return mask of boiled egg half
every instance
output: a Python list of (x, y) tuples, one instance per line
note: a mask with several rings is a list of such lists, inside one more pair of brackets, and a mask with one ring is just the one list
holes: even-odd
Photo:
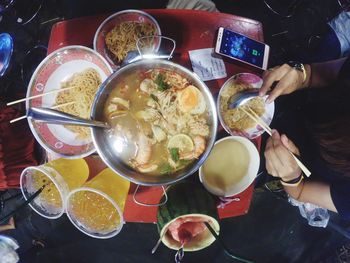
[(178, 97), (179, 109), (183, 112), (193, 114), (202, 114), (206, 109), (206, 103), (204, 97), (199, 89), (192, 85), (188, 85), (185, 89), (181, 90), (179, 95)]

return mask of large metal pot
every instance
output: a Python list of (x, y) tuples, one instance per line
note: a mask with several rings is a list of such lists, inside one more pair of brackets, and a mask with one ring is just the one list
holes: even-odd
[[(137, 62), (126, 65), (108, 77), (100, 87), (95, 97), (91, 110), (91, 119), (98, 121), (104, 120), (104, 108), (108, 97), (112, 90), (116, 87), (119, 82), (124, 81), (128, 76), (136, 71), (146, 71), (152, 69), (164, 69), (173, 71), (185, 77), (195, 86), (201, 90), (206, 102), (209, 113), (209, 117), (210, 133), (206, 148), (204, 152), (200, 157), (183, 169), (173, 173), (155, 176), (141, 173), (135, 170), (126, 164), (119, 158), (113, 142), (113, 137), (107, 135), (110, 129), (102, 128), (104, 124), (98, 124), (92, 128), (92, 137), (96, 150), (104, 162), (113, 170), (118, 174), (128, 180), (137, 184), (147, 186), (166, 185), (174, 183), (196, 172), (208, 156), (215, 142), (218, 122), (216, 108), (212, 94), (204, 82), (195, 74), (189, 70), (175, 63), (166, 60), (154, 59), (144, 59)], [(77, 125), (84, 125), (84, 124), (84, 120), (72, 122), (68, 119), (54, 117), (49, 119), (36, 116), (29, 114), (29, 118), (40, 119), (48, 122), (65, 123), (73, 123)], [(86, 125), (90, 125), (86, 121)]]
[(206, 100), (208, 109), (210, 113), (210, 135), (205, 152), (196, 160), (186, 168), (171, 174), (154, 176), (139, 173), (122, 162), (116, 155), (112, 148), (111, 142), (106, 135), (106, 129), (92, 128), (92, 137), (98, 153), (104, 162), (114, 171), (128, 180), (137, 184), (152, 186), (153, 185), (167, 185), (178, 181), (196, 172), (208, 156), (215, 142), (217, 127), (217, 116), (215, 103), (212, 94), (204, 82), (195, 74), (184, 67), (170, 61), (157, 59), (145, 59), (126, 66), (115, 72), (103, 83), (95, 97), (91, 112), (91, 118), (95, 120), (103, 120), (103, 109), (109, 94), (115, 88), (117, 83), (125, 79), (126, 76), (140, 70), (147, 70), (157, 68), (161, 68), (173, 71), (182, 75), (187, 78), (190, 82), (201, 90)]

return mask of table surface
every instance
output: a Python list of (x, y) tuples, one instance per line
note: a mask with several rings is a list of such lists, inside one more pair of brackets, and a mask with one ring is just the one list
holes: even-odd
[[(205, 48), (213, 48), (215, 44), (218, 27), (224, 27), (240, 33), (259, 41), (263, 41), (263, 35), (262, 24), (258, 21), (223, 13), (212, 13), (203, 11), (191, 10), (149, 9), (145, 11), (155, 17), (159, 24), (163, 35), (172, 38), (176, 40), (176, 46), (175, 55), (172, 61), (180, 64), (192, 70), (188, 51)], [(86, 17), (63, 21), (55, 24), (52, 28), (48, 48), (48, 54), (62, 47), (70, 45), (84, 45), (92, 48), (94, 35), (98, 27), (108, 15), (100, 15), (98, 16)], [(136, 185), (132, 184), (131, 185), (124, 210), (124, 217), (126, 222), (139, 222), (152, 223), (156, 222), (157, 207), (147, 207), (136, 204), (133, 200), (133, 193)], [(231, 202), (223, 208), (218, 208), (218, 213), (220, 218), (232, 217), (245, 214), (248, 212), (253, 192), (254, 184), (238, 195), (240, 201)], [(220, 79), (205, 82), (215, 97), (218, 93), (220, 88), (227, 79), (235, 74), (243, 72), (249, 72), (257, 74), (261, 73), (259, 70), (229, 59), (223, 58), (227, 73), (227, 77)], [(148, 203), (157, 203), (164, 192), (160, 187), (141, 187), (137, 195), (138, 200)], [(95, 173), (106, 167), (98, 158), (90, 162), (91, 166), (95, 168)], [(260, 147), (260, 137), (252, 142), (254, 142), (259, 150)], [(218, 133), (227, 135), (220, 125)]]

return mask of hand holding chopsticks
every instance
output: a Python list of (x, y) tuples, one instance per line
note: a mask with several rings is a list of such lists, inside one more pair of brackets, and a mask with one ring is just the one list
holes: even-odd
[[(240, 109), (244, 112), (253, 120), (257, 123), (271, 136), (272, 136), (272, 131), (270, 127), (255, 113), (252, 109), (248, 107), (248, 110), (247, 110), (243, 107), (238, 108)], [(288, 149), (289, 152), (292, 156), (300, 168), (307, 177), (309, 177), (311, 174), (310, 170)]]

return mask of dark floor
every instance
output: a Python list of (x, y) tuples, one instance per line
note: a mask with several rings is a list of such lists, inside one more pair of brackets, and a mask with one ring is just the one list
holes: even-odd
[[(347, 239), (335, 231), (331, 227), (321, 228), (310, 227), (300, 215), (298, 210), (290, 205), (282, 198), (262, 189), (256, 189), (248, 215), (222, 220), (220, 223), (221, 227), (220, 236), (230, 249), (239, 256), (258, 262), (284, 263), (293, 262), (350, 262), (337, 260), (336, 250), (347, 243)], [(76, 263), (119, 262), (173, 262), (175, 252), (161, 245), (155, 255), (151, 255), (151, 249), (158, 240), (157, 227), (152, 224), (145, 224), (127, 223), (116, 237), (106, 240), (93, 239), (83, 234), (76, 229), (65, 216), (53, 221), (43, 219), (33, 214), (31, 220), (38, 223), (33, 228), (39, 228), (46, 234), (45, 241), (45, 248), (27, 250), (23, 255), (23, 261), (32, 263), (49, 263), (72, 262)], [(235, 262), (225, 254), (219, 244), (216, 242), (208, 248), (198, 252), (186, 253), (183, 262), (215, 262)], [(28, 245), (30, 238), (22, 238), (26, 231), (9, 231), (8, 234)], [(18, 229), (24, 229), (23, 225), (18, 225)]]
[[(283, 200), (266, 191), (256, 191), (249, 213), (244, 216), (221, 221), (221, 236), (231, 249), (240, 255), (258, 262), (350, 262), (337, 260), (336, 252), (347, 240), (335, 230), (309, 227), (298, 211)], [(19, 10), (7, 14), (0, 23), (0, 32), (12, 32), (15, 37), (15, 51), (11, 67), (7, 76), (0, 80), (0, 95), (8, 97), (12, 94), (23, 93), (33, 71), (38, 63), (44, 56), (47, 43), (51, 26), (56, 22), (64, 18), (110, 12), (127, 8), (159, 8), (164, 7), (165, 0), (133, 0), (123, 1), (101, 0), (97, 1), (69, 0), (45, 0), (37, 18), (24, 26), (17, 24), (15, 17), (30, 18), (30, 15), (42, 0), (17, 0)], [(25, 254), (25, 262), (74, 262), (146, 262), (174, 262), (174, 253), (162, 245), (154, 256), (150, 252), (158, 238), (156, 225), (127, 223), (119, 235), (109, 240), (98, 240), (87, 237), (76, 230), (64, 217), (46, 227), (43, 221), (42, 228), (47, 227), (46, 248), (37, 250), (31, 250)], [(215, 0), (220, 11), (259, 20), (263, 23), (265, 40), (271, 47), (270, 67), (295, 58), (301, 52), (313, 52), (317, 47), (317, 36), (322, 37), (327, 21), (340, 11), (336, 0), (304, 0), (295, 8), (292, 18), (283, 18), (276, 15), (266, 8), (262, 0)], [(234, 262), (223, 253), (217, 242), (208, 248), (199, 252), (186, 254), (183, 262)], [(290, 0), (278, 0), (282, 7), (280, 12), (285, 12), (282, 6), (287, 6)], [(27, 51), (35, 46), (39, 46), (31, 55), (26, 56)], [(17, 238), (24, 239), (25, 231), (19, 232)]]

